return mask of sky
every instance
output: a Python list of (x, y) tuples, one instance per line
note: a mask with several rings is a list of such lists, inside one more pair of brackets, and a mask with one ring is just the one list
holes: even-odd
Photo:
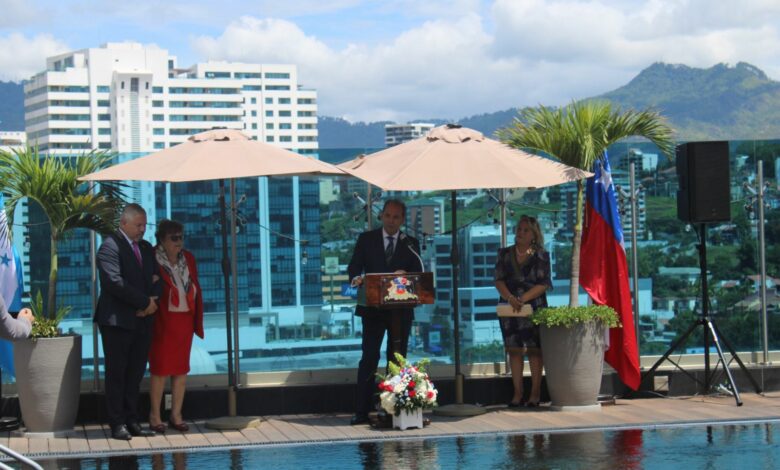
[(209, 60), (257, 63), (290, 63), (298, 65), (300, 84), (318, 90), (319, 114), (366, 122), (386, 120), (401, 122), (430, 118), (455, 120), (472, 115), (525, 106), (565, 104), (573, 100), (602, 94), (625, 84), (645, 68), (658, 61), (704, 68), (720, 63), (748, 62), (760, 68), (773, 80), (780, 80), (780, 0), (599, 0), (249, 0), (0, 0), (0, 81), (19, 81), (45, 69), (45, 57), (113, 42), (132, 41), (160, 46), (176, 56), (181, 67)]

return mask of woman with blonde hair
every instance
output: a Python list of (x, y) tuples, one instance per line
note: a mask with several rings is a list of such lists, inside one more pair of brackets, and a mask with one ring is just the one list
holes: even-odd
[[(495, 286), (501, 297), (501, 302), (508, 304), (517, 315), (498, 317), (506, 351), (509, 356), (514, 391), (512, 399), (508, 402), (508, 407), (536, 407), (539, 403), (541, 391), (542, 367), (542, 354), (538, 326), (533, 325), (529, 317), (520, 315), (525, 305), (530, 306), (533, 311), (547, 306), (546, 291), (552, 287), (550, 262), (549, 255), (544, 249), (544, 240), (537, 219), (527, 216), (521, 216), (516, 227), (514, 245), (499, 250), (495, 271)], [(524, 397), (523, 382), (524, 354), (528, 357), (531, 373), (531, 391), (526, 401)]]

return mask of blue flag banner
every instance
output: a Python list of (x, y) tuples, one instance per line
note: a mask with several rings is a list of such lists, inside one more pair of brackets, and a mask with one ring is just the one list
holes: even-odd
[[(21, 297), (23, 289), (23, 280), (22, 265), (18, 254), (11, 244), (11, 228), (8, 224), (6, 216), (4, 197), (0, 192), (0, 294), (3, 298), (10, 311), (19, 311), (21, 307)], [(10, 376), (14, 375), (12, 346), (10, 342), (0, 339), (0, 367), (6, 375)]]

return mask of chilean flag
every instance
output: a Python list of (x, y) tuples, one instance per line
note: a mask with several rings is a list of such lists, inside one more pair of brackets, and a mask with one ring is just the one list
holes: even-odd
[(588, 178), (586, 188), (586, 212), (583, 230), (580, 260), (580, 283), (596, 304), (609, 306), (615, 309), (618, 314), (622, 327), (610, 329), (609, 340), (610, 347), (605, 354), (605, 359), (618, 373), (621, 380), (629, 387), (635, 390), (639, 387), (641, 379), (638, 358), (638, 346), (635, 331), (628, 271), (624, 245), (623, 232), (617, 208), (616, 196), (606, 150), (603, 159), (596, 160), (593, 178)]

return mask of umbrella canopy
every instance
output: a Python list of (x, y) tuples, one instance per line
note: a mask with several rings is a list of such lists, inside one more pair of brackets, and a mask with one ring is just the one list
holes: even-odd
[(578, 180), (592, 175), (591, 173), (515, 149), (495, 140), (487, 138), (481, 133), (472, 129), (449, 125), (433, 128), (426, 136), (380, 151), (369, 156), (362, 156), (337, 166), (343, 170), (385, 190), (448, 190), (531, 187), (544, 187)]
[(186, 142), (134, 160), (112, 166), (103, 170), (84, 176), (81, 180), (90, 181), (123, 180), (131, 181), (185, 182), (266, 176), (340, 175), (345, 173), (332, 165), (274, 146), (253, 140), (240, 131), (231, 129), (215, 129), (190, 136)]

